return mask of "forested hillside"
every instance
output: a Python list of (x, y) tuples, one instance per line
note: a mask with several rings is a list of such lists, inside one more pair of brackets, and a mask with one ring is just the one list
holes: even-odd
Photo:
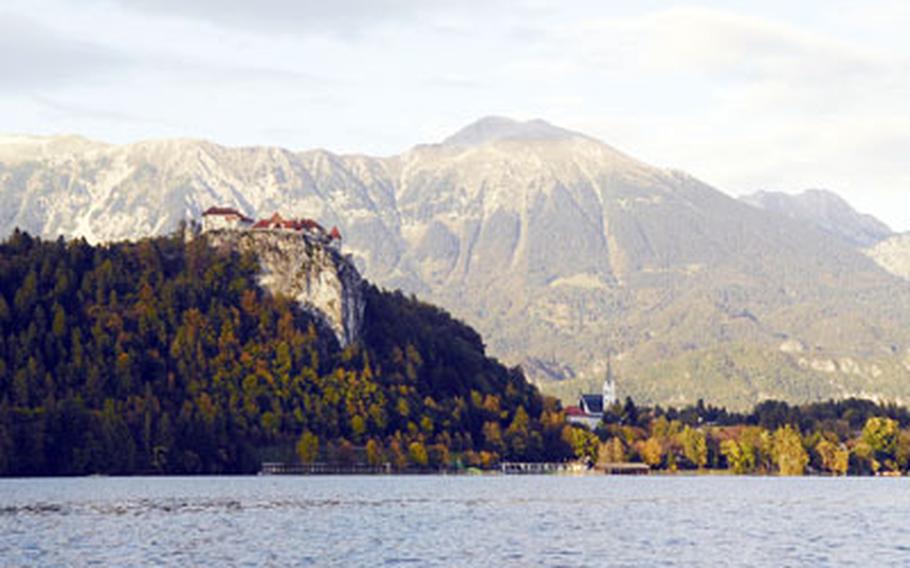
[(296, 455), (304, 461), (391, 463), (395, 469), (491, 464), (500, 459), (560, 459), (571, 453), (563, 419), (554, 401), (544, 401), (518, 370), (509, 370), (486, 356), (479, 335), (441, 310), (401, 295), (368, 287), (363, 343), (344, 349), (293, 302), (265, 294), (256, 285), (257, 260), (251, 255), (212, 251), (202, 239), (186, 243), (173, 236), (94, 247), (83, 241), (43, 241), (18, 231), (0, 247), (0, 475), (63, 475), (97, 473), (209, 473), (254, 472), (265, 457)]

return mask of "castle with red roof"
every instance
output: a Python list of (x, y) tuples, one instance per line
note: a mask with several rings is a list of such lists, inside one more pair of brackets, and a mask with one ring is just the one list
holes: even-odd
[(330, 231), (326, 231), (324, 227), (314, 220), (306, 218), (284, 218), (277, 212), (268, 218), (257, 220), (248, 217), (235, 209), (227, 207), (211, 207), (202, 214), (202, 232), (230, 230), (235, 231), (285, 231), (296, 232), (321, 241), (327, 244), (340, 245), (342, 237), (338, 227), (334, 225)]

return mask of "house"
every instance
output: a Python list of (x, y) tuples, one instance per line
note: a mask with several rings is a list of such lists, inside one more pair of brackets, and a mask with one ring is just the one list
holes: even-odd
[(237, 230), (249, 228), (253, 223), (253, 219), (247, 217), (235, 209), (226, 207), (210, 207), (202, 214), (202, 228), (203, 232), (214, 230)]
[(580, 394), (577, 406), (570, 406), (565, 409), (567, 422), (583, 425), (593, 430), (602, 421), (605, 411), (617, 401), (615, 379), (612, 372), (611, 362), (608, 357), (606, 374), (601, 394)]

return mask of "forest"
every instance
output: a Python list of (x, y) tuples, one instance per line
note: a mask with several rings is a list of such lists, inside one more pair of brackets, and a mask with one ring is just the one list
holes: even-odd
[(390, 464), (395, 471), (495, 465), (500, 460), (560, 460), (572, 457), (571, 432), (556, 401), (542, 398), (517, 369), (509, 369), (486, 356), (480, 335), (443, 311), (409, 297), (367, 286), (363, 341), (342, 351), (333, 336), (293, 301), (264, 293), (256, 284), (257, 258), (208, 248), (203, 238), (187, 242), (175, 236), (97, 246), (78, 240), (45, 241), (17, 231), (0, 246), (0, 475), (252, 473), (266, 460), (343, 463)]
[(910, 414), (905, 407), (859, 399), (851, 399), (794, 405), (779, 401), (765, 401), (756, 405), (750, 413), (729, 413), (725, 409), (699, 403), (680, 410), (660, 407), (638, 408), (630, 398), (623, 404), (617, 403), (605, 413), (604, 419), (595, 432), (578, 431), (574, 445), (577, 454), (592, 463), (638, 462), (647, 464), (654, 470), (670, 472), (720, 471), (737, 474), (788, 475), (818, 474), (823, 475), (900, 475), (910, 471)]
[(293, 301), (265, 293), (256, 285), (257, 258), (208, 247), (203, 238), (187, 242), (176, 235), (93, 247), (83, 240), (42, 240), (17, 231), (0, 246), (0, 476), (114, 474), (257, 473), (263, 461), (383, 465), (394, 471), (432, 471), (495, 467), (501, 460), (530, 461), (644, 462), (657, 471), (726, 471), (745, 474), (896, 474), (910, 470), (910, 413), (903, 407), (855, 399), (798, 405), (765, 400), (748, 413), (733, 413), (701, 402), (685, 408), (637, 407), (630, 398), (609, 408), (595, 432), (568, 424), (558, 400), (540, 395), (517, 368), (508, 368), (487, 356), (480, 335), (442, 310), (401, 294), (365, 285), (366, 308), (361, 342), (341, 350), (333, 334)]

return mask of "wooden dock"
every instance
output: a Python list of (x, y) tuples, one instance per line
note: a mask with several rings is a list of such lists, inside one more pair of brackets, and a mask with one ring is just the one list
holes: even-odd
[(304, 464), (300, 463), (268, 462), (263, 462), (259, 475), (365, 475), (392, 474), (391, 464), (387, 463), (382, 465), (376, 466), (361, 464), (346, 465), (319, 463)]
[(533, 475), (556, 474), (579, 474), (588, 471), (587, 465), (576, 462), (501, 462), (500, 467), (501, 473), (509, 475)]
[(613, 463), (595, 464), (595, 470), (600, 471), (607, 475), (648, 475), (650, 472), (650, 468), (647, 464), (626, 462), (617, 462)]

